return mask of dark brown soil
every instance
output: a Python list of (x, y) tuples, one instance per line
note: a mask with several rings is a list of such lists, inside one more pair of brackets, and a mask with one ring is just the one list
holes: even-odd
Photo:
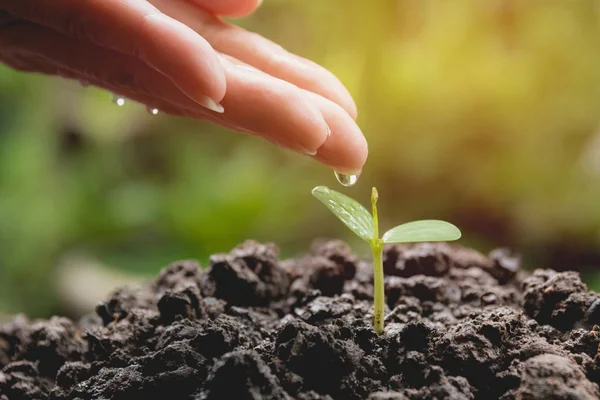
[(214, 255), (204, 272), (194, 261), (176, 262), (163, 270), (156, 281), (138, 290), (122, 289), (97, 307), (96, 313), (78, 322), (56, 317), (46, 321), (29, 321), (23, 316), (0, 328), (0, 399), (198, 399), (532, 399), (598, 399), (599, 393), (600, 295), (588, 291), (576, 273), (537, 269), (530, 277), (519, 271), (519, 258), (502, 249), (485, 256), (469, 249), (440, 244), (387, 247), (385, 257), (387, 316), (386, 333), (378, 338), (372, 330), (372, 271), (370, 263), (358, 260), (343, 242), (324, 242), (315, 246), (309, 255), (297, 260), (279, 261), (274, 245), (248, 242), (226, 254)]

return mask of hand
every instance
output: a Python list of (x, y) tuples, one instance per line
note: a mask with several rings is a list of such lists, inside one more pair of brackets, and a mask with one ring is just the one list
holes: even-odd
[(278, 145), (309, 155), (343, 173), (351, 174), (360, 171), (367, 157), (367, 142), (355, 122), (356, 108), (352, 99), (341, 83), (330, 73), (316, 64), (287, 52), (279, 46), (257, 35), (223, 22), (218, 16), (242, 16), (251, 13), (262, 0), (0, 0), (0, 61), (20, 70), (56, 75), (85, 81), (171, 114), (212, 121), (238, 131), (261, 136)]

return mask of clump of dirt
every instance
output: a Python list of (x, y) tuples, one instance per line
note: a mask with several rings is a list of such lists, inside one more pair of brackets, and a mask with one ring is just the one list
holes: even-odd
[(166, 399), (371, 399), (599, 399), (600, 367), (600, 295), (589, 291), (576, 273), (539, 270), (528, 276), (519, 270), (519, 258), (505, 249), (496, 250), (486, 256), (470, 249), (442, 244), (391, 245), (384, 251), (386, 302), (386, 333), (378, 337), (372, 330), (372, 268), (369, 262), (359, 260), (342, 241), (320, 242), (303, 258), (280, 261), (275, 245), (247, 242), (227, 254), (214, 255), (205, 271), (194, 261), (177, 262), (165, 268), (154, 282), (138, 289), (121, 289), (96, 308), (96, 313), (76, 322), (56, 317), (46, 321), (29, 321), (23, 316), (0, 328), (0, 399)]

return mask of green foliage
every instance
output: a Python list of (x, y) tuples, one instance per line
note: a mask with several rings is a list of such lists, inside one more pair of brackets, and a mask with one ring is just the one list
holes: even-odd
[(370, 241), (373, 239), (374, 229), (373, 218), (369, 212), (359, 203), (351, 198), (340, 193), (332, 190), (324, 186), (319, 186), (312, 189), (312, 194), (324, 204), (351, 230), (359, 237), (366, 241)]
[(456, 227), (448, 222), (436, 220), (423, 220), (403, 224), (391, 229), (383, 235), (382, 240), (385, 243), (403, 243), (428, 241), (429, 242), (458, 240), (461, 236), (460, 230)]

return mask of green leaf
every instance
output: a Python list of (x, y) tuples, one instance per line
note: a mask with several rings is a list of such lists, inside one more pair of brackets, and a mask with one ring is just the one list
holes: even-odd
[(422, 220), (403, 224), (391, 229), (384, 234), (382, 239), (384, 243), (397, 243), (420, 242), (451, 241), (461, 238), (461, 231), (455, 226), (447, 222), (438, 220)]
[(312, 194), (323, 203), (349, 228), (357, 235), (364, 240), (369, 241), (374, 237), (374, 225), (372, 216), (361, 204), (349, 197), (323, 186), (319, 186), (312, 189)]

